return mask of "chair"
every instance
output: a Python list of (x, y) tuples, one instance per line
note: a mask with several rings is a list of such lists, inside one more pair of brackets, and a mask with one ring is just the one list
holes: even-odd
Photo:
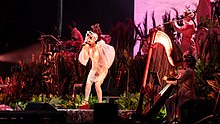
[(80, 83), (75, 83), (73, 86), (73, 92), (72, 96), (74, 99), (77, 93), (77, 88), (82, 88), (82, 85), (84, 84)]

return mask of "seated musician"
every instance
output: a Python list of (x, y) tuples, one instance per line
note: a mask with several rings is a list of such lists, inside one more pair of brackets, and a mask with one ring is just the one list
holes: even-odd
[(71, 41), (73, 41), (73, 46), (78, 46), (78, 47), (82, 45), (83, 41), (84, 43), (83, 37), (79, 30), (77, 29), (76, 24), (73, 20), (72, 23), (69, 27), (71, 30)]
[(76, 22), (74, 21), (72, 21), (70, 25), (68, 27), (71, 31), (71, 33), (70, 40), (69, 40), (65, 43), (64, 44), (66, 48), (67, 49), (68, 49), (73, 52), (73, 51), (75, 52), (80, 50), (77, 48), (81, 48), (82, 43), (84, 42), (83, 37), (81, 33), (77, 28), (76, 26)]
[(193, 69), (196, 63), (196, 62), (195, 58), (191, 55), (189, 51), (187, 51), (183, 53), (183, 60), (182, 62), (183, 66), (183, 70), (179, 70), (175, 81), (168, 81), (167, 79), (167, 83), (171, 83), (176, 85), (177, 86), (176, 91), (173, 95), (168, 98), (165, 104), (167, 113), (167, 119), (168, 123), (171, 122), (172, 122), (176, 119), (178, 119), (179, 122), (180, 120), (180, 106), (189, 100), (195, 98), (194, 79), (194, 73)]

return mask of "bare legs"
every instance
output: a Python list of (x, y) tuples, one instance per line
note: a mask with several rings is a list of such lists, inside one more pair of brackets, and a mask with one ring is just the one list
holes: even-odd
[[(98, 99), (98, 102), (101, 103), (102, 103), (102, 92), (101, 85), (103, 81), (101, 82), (95, 82), (95, 87)], [(89, 100), (89, 96), (91, 91), (91, 87), (93, 83), (92, 81), (88, 81), (86, 82), (85, 93), (85, 101), (88, 101)]]
[(88, 81), (87, 79), (85, 90), (85, 101), (88, 101), (89, 100), (89, 96), (91, 91), (91, 87), (93, 82), (92, 81)]
[(102, 82), (96, 82), (95, 85), (96, 92), (98, 97), (98, 103), (102, 103), (102, 91), (101, 86)]

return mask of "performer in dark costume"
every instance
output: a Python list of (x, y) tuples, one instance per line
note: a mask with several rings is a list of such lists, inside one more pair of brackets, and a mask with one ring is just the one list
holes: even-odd
[(179, 119), (180, 115), (180, 106), (189, 100), (195, 98), (195, 94), (194, 83), (195, 83), (194, 78), (194, 73), (193, 69), (196, 63), (196, 62), (195, 58), (191, 55), (189, 51), (185, 51), (183, 55), (183, 60), (182, 65), (183, 63), (183, 68), (182, 70), (178, 70), (178, 74), (175, 81), (166, 81), (167, 83), (171, 83), (176, 85), (176, 93), (174, 94), (168, 99), (167, 100), (165, 104), (167, 113), (167, 118), (168, 122), (172, 122), (177, 116)]

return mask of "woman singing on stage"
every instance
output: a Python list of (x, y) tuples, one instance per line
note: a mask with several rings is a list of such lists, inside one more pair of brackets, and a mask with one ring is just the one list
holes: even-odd
[(85, 42), (81, 45), (83, 46), (81, 51), (79, 55), (79, 62), (82, 64), (86, 66), (89, 59), (90, 58), (92, 62), (92, 67), (88, 75), (85, 90), (85, 98), (81, 106), (87, 105), (89, 104), (88, 102), (92, 84), (95, 83), (95, 87), (98, 98), (98, 102), (101, 103), (102, 103), (102, 91), (101, 86), (106, 76), (107, 76), (108, 70), (112, 64), (114, 60), (115, 55), (115, 51), (113, 47), (105, 43), (103, 40), (97, 41), (98, 39), (98, 35), (95, 33), (91, 31), (87, 31), (85, 39)]

